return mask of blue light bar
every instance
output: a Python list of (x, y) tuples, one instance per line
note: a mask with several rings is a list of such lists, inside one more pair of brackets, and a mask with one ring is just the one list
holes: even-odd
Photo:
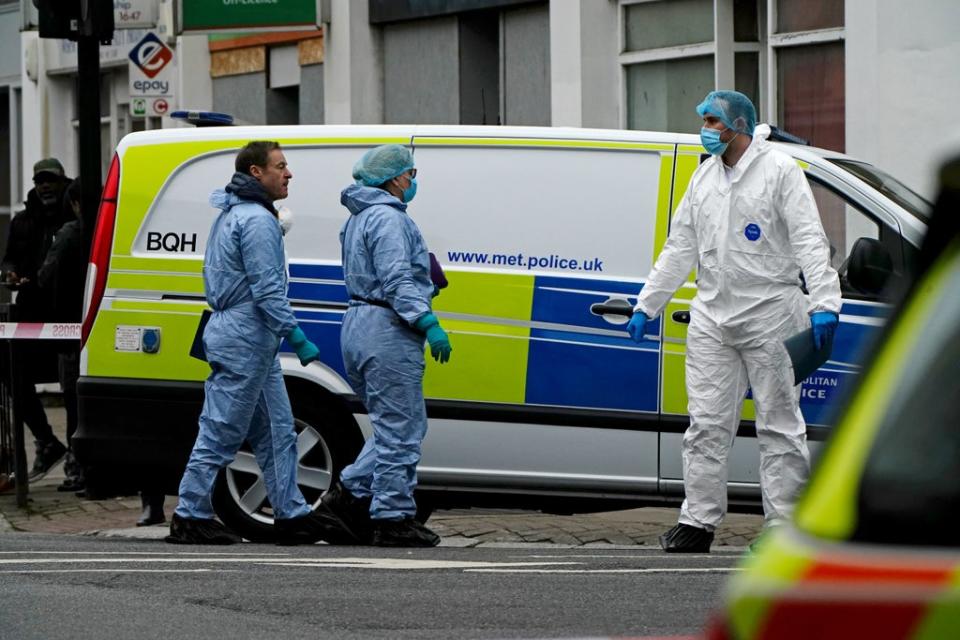
[(198, 127), (209, 126), (229, 126), (233, 124), (234, 120), (233, 116), (224, 113), (204, 111), (181, 110), (170, 113), (170, 118), (184, 120)]

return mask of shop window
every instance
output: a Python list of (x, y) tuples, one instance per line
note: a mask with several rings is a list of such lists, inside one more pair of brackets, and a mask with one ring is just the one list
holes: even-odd
[(795, 32), (834, 28), (844, 27), (844, 0), (804, 0), (800, 2), (796, 0), (777, 0), (776, 7), (776, 13), (777, 33)]
[(625, 49), (629, 52), (707, 42), (712, 42), (714, 38), (714, 9), (712, 0), (670, 0), (627, 5), (624, 9), (625, 19)]
[(757, 42), (759, 39), (759, 21), (757, 0), (734, 0), (734, 40), (737, 42)]
[(845, 89), (844, 42), (825, 43), (781, 48), (777, 50), (778, 74), (778, 124), (789, 132), (809, 140), (813, 145), (838, 151), (845, 151)]
[(299, 86), (290, 86), (281, 88), (268, 89), (266, 97), (266, 125), (294, 125), (299, 124)]
[(755, 107), (759, 109), (760, 104), (759, 97), (759, 53), (755, 52), (738, 52), (734, 54), (735, 84), (735, 89), (744, 94), (754, 103)]
[(627, 127), (632, 129), (697, 133), (702, 125), (702, 119), (697, 115), (695, 108), (707, 93), (713, 90), (715, 81), (713, 56), (700, 56), (629, 65), (626, 69), (627, 99)]

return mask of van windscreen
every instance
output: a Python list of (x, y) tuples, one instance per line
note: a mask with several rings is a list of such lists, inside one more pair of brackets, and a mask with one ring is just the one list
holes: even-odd
[(928, 225), (932, 211), (932, 204), (895, 178), (874, 166), (866, 163), (840, 158), (829, 158), (830, 162), (846, 170), (873, 187), (883, 195), (893, 201), (923, 222)]

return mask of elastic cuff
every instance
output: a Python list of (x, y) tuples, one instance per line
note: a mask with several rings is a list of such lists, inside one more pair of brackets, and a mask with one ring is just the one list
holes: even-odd
[(413, 325), (415, 329), (424, 333), (434, 326), (438, 326), (439, 322), (435, 315), (431, 312), (428, 312), (416, 320)]
[(634, 313), (639, 312), (644, 314), (648, 319), (652, 319), (655, 317), (644, 308), (638, 303), (633, 308)]
[(307, 339), (303, 331), (299, 326), (296, 326), (285, 336), (292, 347), (296, 348), (306, 343)]

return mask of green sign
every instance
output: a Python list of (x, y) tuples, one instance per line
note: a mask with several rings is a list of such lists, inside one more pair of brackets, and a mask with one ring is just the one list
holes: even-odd
[(182, 33), (206, 33), (218, 31), (264, 31), (297, 30), (315, 28), (319, 25), (318, 0), (179, 0), (179, 20)]

